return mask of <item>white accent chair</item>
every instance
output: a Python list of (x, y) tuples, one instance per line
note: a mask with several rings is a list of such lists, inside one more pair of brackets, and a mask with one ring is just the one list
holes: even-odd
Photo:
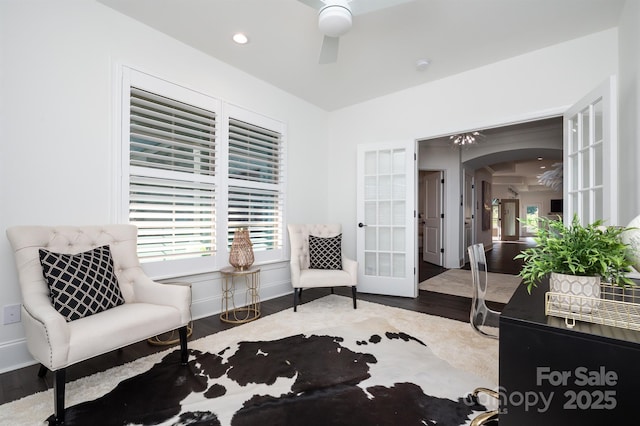
[(353, 306), (356, 310), (357, 261), (342, 256), (342, 270), (310, 269), (309, 244), (309, 235), (323, 238), (334, 237), (342, 233), (340, 224), (288, 224), (291, 255), (290, 264), (292, 285), (294, 289), (294, 312), (298, 311), (297, 306), (300, 302), (303, 288), (311, 288), (330, 287), (333, 294), (333, 287), (345, 286), (351, 288), (352, 292)]
[[(180, 337), (181, 361), (184, 366), (187, 362), (187, 325), (191, 319), (191, 290), (189, 286), (171, 285), (154, 282), (146, 276), (140, 265), (137, 255), (137, 228), (132, 225), (107, 225), (75, 227), (18, 226), (7, 229), (7, 235), (14, 251), (22, 297), (22, 321), (25, 331), (28, 350), (41, 365), (39, 376), (45, 376), (47, 369), (54, 372), (54, 412), (56, 424), (64, 424), (65, 368), (82, 361), (178, 328)], [(116, 277), (124, 300), (122, 304), (98, 313), (68, 322), (52, 305), (49, 288), (44, 277), (39, 255), (40, 248), (56, 253), (75, 254), (91, 250), (109, 244)]]

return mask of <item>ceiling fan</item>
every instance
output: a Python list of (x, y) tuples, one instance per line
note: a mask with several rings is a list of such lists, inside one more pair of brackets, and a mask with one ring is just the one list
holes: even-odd
[(298, 0), (301, 2), (318, 10), (318, 26), (321, 33), (324, 34), (324, 38), (320, 54), (319, 64), (324, 64), (333, 63), (337, 61), (338, 50), (339, 46), (339, 37), (347, 33), (350, 29), (352, 25), (352, 17), (363, 14), (409, 2), (414, 0)]

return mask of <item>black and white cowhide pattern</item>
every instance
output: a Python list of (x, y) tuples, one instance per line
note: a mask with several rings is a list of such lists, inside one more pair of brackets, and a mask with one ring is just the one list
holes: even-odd
[(66, 425), (157, 425), (231, 425), (236, 426), (277, 425), (464, 425), (487, 408), (469, 401), (466, 397), (476, 386), (487, 386), (486, 381), (456, 369), (437, 357), (420, 341), (389, 326), (373, 331), (362, 323), (309, 335), (296, 335), (272, 341), (242, 341), (215, 354), (191, 349), (189, 365), (185, 367), (180, 365), (178, 351), (171, 352), (147, 371), (119, 383), (112, 391), (97, 399), (69, 407), (66, 413)]

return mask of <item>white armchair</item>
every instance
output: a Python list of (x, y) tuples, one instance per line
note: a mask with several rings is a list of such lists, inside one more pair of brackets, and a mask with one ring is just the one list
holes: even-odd
[(333, 287), (342, 286), (351, 287), (352, 292), (353, 306), (356, 310), (357, 262), (343, 256), (340, 247), (341, 269), (317, 269), (313, 268), (309, 244), (309, 236), (324, 238), (329, 238), (341, 235), (341, 225), (337, 224), (288, 224), (291, 255), (290, 265), (292, 285), (294, 289), (294, 311), (296, 311), (301, 298), (303, 288), (330, 287), (333, 294)]
[[(76, 363), (174, 329), (179, 329), (182, 364), (187, 364), (187, 336), (186, 327), (191, 319), (191, 289), (187, 286), (160, 284), (147, 277), (140, 266), (136, 248), (137, 228), (131, 225), (107, 225), (100, 226), (69, 227), (21, 226), (8, 228), (7, 235), (14, 251), (22, 297), (22, 320), (25, 330), (27, 347), (34, 358), (41, 363), (40, 376), (47, 374), (45, 368), (54, 372), (54, 402), (56, 423), (64, 423), (65, 368)], [(43, 272), (39, 250), (43, 249), (53, 253), (74, 254), (90, 251), (103, 246), (109, 246), (115, 275), (121, 293), (120, 304), (100, 312), (69, 321), (52, 304), (49, 286)]]

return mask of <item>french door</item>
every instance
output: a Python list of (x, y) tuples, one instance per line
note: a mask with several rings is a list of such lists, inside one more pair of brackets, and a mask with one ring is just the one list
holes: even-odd
[(583, 225), (602, 219), (609, 225), (617, 225), (618, 216), (617, 175), (617, 140), (616, 79), (612, 76), (565, 112), (564, 117), (564, 222), (569, 225), (575, 212)]
[(357, 236), (358, 292), (409, 297), (417, 297), (417, 287), (416, 268), (417, 252), (415, 245), (417, 232), (415, 214), (416, 187), (415, 183), (417, 174), (415, 156), (416, 148), (415, 141), (358, 145), (357, 152), (357, 215), (358, 225)]

